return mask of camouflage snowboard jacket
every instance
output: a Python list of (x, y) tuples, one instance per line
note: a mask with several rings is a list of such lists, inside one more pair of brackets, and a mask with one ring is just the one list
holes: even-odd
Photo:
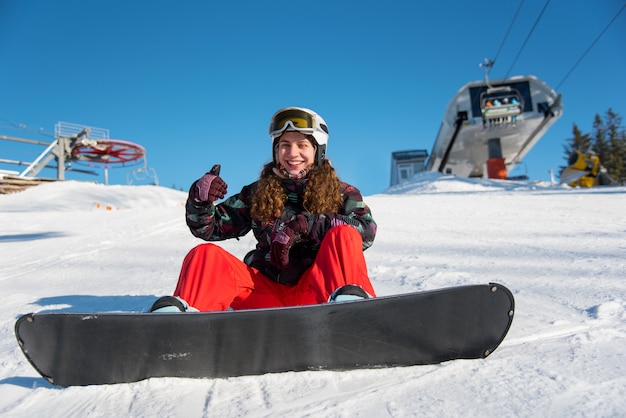
[[(358, 189), (346, 183), (341, 182), (342, 207), (337, 213), (313, 214), (306, 212), (303, 206), (303, 197), (307, 182), (306, 178), (298, 181), (283, 179), (283, 188), (288, 198), (280, 219), (265, 223), (251, 217), (250, 211), (253, 194), (258, 182), (243, 187), (240, 193), (233, 195), (217, 205), (210, 204), (203, 206), (194, 205), (188, 198), (186, 205), (186, 222), (193, 235), (207, 241), (217, 241), (244, 236), (252, 229), (257, 242), (256, 248), (243, 257), (246, 264), (259, 270), (272, 280), (285, 284), (295, 284), (307, 268), (312, 265), (322, 240), (328, 230), (335, 226), (348, 224), (356, 228), (362, 236), (364, 250), (372, 246), (376, 231), (376, 224)], [(290, 252), (290, 265), (282, 270), (270, 263), (270, 247), (276, 232), (300, 213), (306, 216), (308, 223), (308, 234), (294, 244)]]

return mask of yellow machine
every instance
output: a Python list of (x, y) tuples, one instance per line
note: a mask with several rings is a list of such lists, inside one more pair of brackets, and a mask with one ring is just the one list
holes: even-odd
[(601, 185), (610, 185), (612, 182), (603, 166), (601, 166), (599, 158), (595, 152), (589, 151), (588, 155), (583, 154), (579, 149), (572, 156), (569, 161), (570, 165), (563, 170), (560, 177), (560, 184), (567, 184), (572, 187), (591, 187)]

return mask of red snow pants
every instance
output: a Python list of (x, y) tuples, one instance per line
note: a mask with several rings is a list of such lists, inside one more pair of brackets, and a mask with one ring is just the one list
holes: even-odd
[(373, 297), (375, 294), (367, 273), (366, 263), (363, 253), (361, 236), (352, 226), (342, 225), (330, 229), (324, 237), (313, 265), (306, 270), (296, 285), (285, 285), (273, 281), (256, 269), (249, 266), (219, 246), (209, 243), (198, 245), (189, 252), (184, 260), (174, 295), (184, 299), (191, 306), (201, 311), (227, 310), (231, 306), (234, 310), (315, 304), (327, 302), (330, 294), (336, 289), (347, 284), (359, 285)]

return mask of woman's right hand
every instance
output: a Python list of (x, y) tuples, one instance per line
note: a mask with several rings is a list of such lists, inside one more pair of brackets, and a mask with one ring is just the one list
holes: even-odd
[(223, 198), (227, 192), (227, 185), (219, 175), (220, 169), (220, 165), (216, 163), (209, 172), (193, 183), (189, 193), (189, 198), (193, 204), (200, 205), (205, 205), (216, 201)]

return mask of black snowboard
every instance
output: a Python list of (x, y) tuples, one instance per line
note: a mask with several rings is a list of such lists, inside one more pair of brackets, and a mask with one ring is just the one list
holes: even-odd
[(291, 371), (320, 370), (343, 370), (433, 364), (454, 359), (483, 358), (491, 354), (504, 338), (513, 320), (514, 298), (507, 288), (498, 284), (464, 286), (350, 302), (271, 309), (201, 313), (34, 313), (19, 317), (15, 327), (16, 337), (27, 359), (42, 376), (55, 385), (64, 386), (133, 382), (152, 377), (214, 378)]

